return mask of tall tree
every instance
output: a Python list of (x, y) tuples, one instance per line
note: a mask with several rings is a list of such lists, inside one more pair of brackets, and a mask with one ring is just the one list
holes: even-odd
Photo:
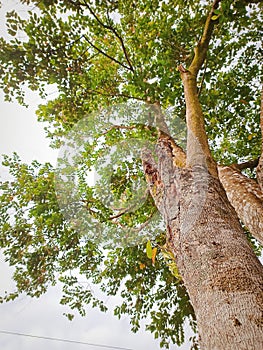
[[(58, 97), (40, 106), (37, 113), (40, 121), (48, 122), (47, 132), (54, 148), (61, 146), (64, 134), (74, 145), (74, 165), (62, 154), (59, 174), (48, 164), (42, 165), (36, 162), (30, 166), (22, 163), (17, 155), (5, 158), (3, 165), (8, 166), (14, 181), (1, 183), (1, 246), (10, 264), (15, 266), (14, 278), (18, 289), (1, 300), (13, 300), (22, 292), (38, 297), (59, 279), (64, 285), (62, 301), (85, 316), (85, 305), (90, 303), (105, 310), (103, 303), (78, 283), (78, 274), (85, 275), (109, 295), (122, 294), (123, 303), (115, 308), (116, 315), (129, 313), (134, 332), (138, 329), (140, 320), (150, 315), (151, 320), (147, 328), (161, 339), (161, 345), (168, 346), (170, 342), (181, 344), (184, 339), (183, 324), (187, 318), (195, 331), (198, 327), (200, 349), (261, 349), (263, 344), (263, 268), (256, 256), (260, 249), (257, 241), (263, 243), (262, 142), (262, 106), (260, 114), (261, 56), (260, 41), (262, 4), (258, 1), (235, 0), (195, 1), (96, 1), (91, 3), (84, 0), (20, 0), (32, 9), (24, 19), (14, 11), (7, 15), (8, 32), (14, 38), (8, 41), (1, 39), (1, 85), (7, 99), (16, 98), (24, 104), (24, 85), (45, 95), (46, 86), (54, 83), (58, 91)], [(100, 177), (95, 185), (88, 185), (86, 173), (97, 166)], [(178, 124), (185, 120), (187, 127), (187, 142), (184, 150)], [(145, 178), (148, 187), (140, 194), (141, 206), (134, 191)], [(107, 238), (107, 251), (103, 250), (101, 236)], [(162, 229), (157, 210), (165, 223), (166, 234)], [(132, 241), (144, 233), (145, 241)], [(72, 174), (78, 181), (72, 181)]]

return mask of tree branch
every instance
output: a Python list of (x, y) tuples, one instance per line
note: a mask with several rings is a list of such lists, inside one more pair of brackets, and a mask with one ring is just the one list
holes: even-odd
[(134, 73), (134, 69), (132, 64), (130, 60), (123, 40), (119, 33), (116, 30), (112, 25), (108, 25), (102, 22), (98, 16), (95, 13), (86, 1), (84, 1), (85, 5), (96, 20), (102, 27), (106, 29), (111, 31), (118, 39), (120, 43), (124, 54), (130, 70)]
[[(108, 220), (113, 220), (118, 218), (127, 213), (133, 209), (138, 205), (138, 203), (134, 203), (134, 204), (126, 208), (114, 209), (117, 211), (118, 209), (119, 213), (114, 215), (113, 215), (108, 218)], [(149, 194), (149, 189), (147, 188), (144, 194), (144, 196), (142, 196), (141, 200), (142, 202), (147, 199), (147, 197)]]
[(195, 54), (193, 59), (189, 68), (189, 71), (196, 77), (205, 60), (209, 44), (216, 21), (211, 18), (214, 16), (214, 11), (217, 9), (219, 4), (221, 0), (214, 0), (211, 10), (207, 17), (204, 29), (203, 34), (194, 51)]
[(90, 41), (86, 35), (83, 36), (88, 43), (96, 50), (103, 55), (109, 59), (113, 61), (124, 68), (130, 70), (130, 68), (131, 67), (127, 66), (113, 57), (109, 55), (95, 45)]
[(180, 146), (176, 144), (175, 140), (171, 137), (167, 123), (166, 123), (164, 115), (161, 110), (161, 107), (158, 101), (154, 105), (155, 124), (157, 128), (158, 132), (158, 143), (163, 143), (170, 148), (171, 153), (173, 158), (173, 162), (174, 166), (181, 167), (185, 167), (186, 161), (186, 156), (184, 151)]
[(255, 159), (245, 162), (238, 164), (233, 164), (230, 166), (240, 171), (246, 169), (252, 169), (256, 168), (259, 162), (259, 158), (258, 158), (256, 159)]
[(237, 214), (240, 219), (245, 225), (253, 236), (263, 245), (263, 194), (258, 185), (256, 181), (245, 176), (240, 171), (236, 170), (234, 166), (218, 166), (219, 173), (219, 177), (222, 184), (226, 192), (228, 198), (231, 204), (234, 208)]
[(125, 98), (138, 100), (141, 101), (146, 102), (146, 100), (142, 98), (134, 96), (132, 96), (120, 93), (105, 93), (101, 91), (97, 90), (90, 90), (87, 92), (93, 93), (104, 96), (113, 97), (121, 97)]
[(255, 3), (260, 3), (263, 1), (261, 0), (244, 0), (245, 4), (249, 4), (253, 3), (257, 4)]
[(204, 118), (198, 95), (196, 77), (189, 71), (181, 67), (179, 67), (180, 72), (184, 87), (184, 91), (186, 106), (186, 118), (188, 134), (187, 135), (187, 166), (192, 167), (196, 165), (201, 166), (207, 168), (208, 172), (212, 175), (216, 177), (218, 176), (216, 163), (213, 158), (209, 146), (204, 122)]
[(143, 127), (141, 128), (154, 131), (156, 130), (154, 128), (144, 124), (135, 124), (133, 125), (126, 126), (124, 125), (113, 125), (106, 130), (101, 133), (101, 135), (105, 135), (112, 130), (116, 129), (119, 130), (123, 129), (124, 130), (133, 130), (139, 127)]
[(216, 8), (217, 8), (221, 0), (214, 0), (211, 10), (208, 15), (204, 28), (203, 34), (200, 40), (194, 50), (194, 57), (188, 69), (184, 68), (181, 64), (178, 68), (183, 82), (186, 106), (186, 117), (188, 133), (187, 140), (187, 166), (191, 167), (197, 165), (205, 167), (211, 175), (217, 177), (218, 175), (216, 163), (213, 158), (210, 150), (206, 133), (203, 113), (198, 96), (197, 81), (197, 75), (203, 64), (206, 58), (209, 44), (216, 21), (212, 19)]

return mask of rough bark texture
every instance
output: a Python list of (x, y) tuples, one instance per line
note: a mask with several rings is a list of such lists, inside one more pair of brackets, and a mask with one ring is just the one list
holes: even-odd
[[(200, 171), (195, 169), (191, 172), (188, 170), (181, 172), (180, 191), (180, 216), (178, 220), (180, 224), (179, 231), (174, 237), (173, 242), (179, 270), (182, 275), (197, 317), (201, 348), (206, 350), (263, 349), (263, 268), (252, 251), (240, 226), (235, 212), (229, 203), (223, 189), (218, 180), (209, 175), (208, 181), (204, 180), (204, 174)], [(182, 228), (188, 220), (188, 209), (200, 192), (205, 191), (207, 186), (207, 193), (204, 205), (194, 226), (185, 232)], [(193, 174), (196, 170), (200, 173), (194, 177), (200, 176), (199, 184), (195, 181), (196, 193), (189, 193), (189, 188), (193, 179)]]
[(219, 167), (219, 177), (227, 194), (228, 199), (234, 208), (237, 214), (240, 219), (248, 229), (253, 236), (263, 245), (263, 194), (258, 185), (255, 181), (246, 177), (233, 167), (224, 166), (226, 167)]
[(158, 165), (154, 164), (149, 154), (144, 154), (144, 167), (153, 197), (167, 224), (167, 236), (168, 242), (176, 258), (177, 264), (189, 294), (197, 318), (201, 349), (208, 350), (257, 350), (263, 348), (263, 268), (253, 252), (239, 223), (236, 213), (227, 198), (224, 190), (218, 179), (208, 174), (205, 167), (199, 166), (181, 169), (173, 166), (171, 153), (166, 143), (159, 143), (157, 148), (158, 160)]
[(261, 155), (257, 168), (257, 180), (260, 187), (263, 192), (263, 90), (262, 88), (261, 99), (261, 106), (260, 119), (260, 123), (262, 138)]
[(181, 71), (181, 75), (183, 82), (184, 88), (184, 92), (186, 104), (186, 117), (188, 134), (187, 137), (187, 153), (186, 162), (188, 166), (201, 165), (208, 168), (209, 172), (215, 176), (217, 176), (217, 167), (211, 155), (206, 135), (202, 110), (199, 102), (198, 95), (198, 91), (196, 85), (196, 78), (194, 74), (189, 71)]
[[(255, 255), (243, 231), (234, 208), (230, 203), (218, 176), (217, 165), (211, 155), (205, 130), (202, 109), (198, 98), (196, 78), (206, 56), (214, 25), (213, 15), (221, 0), (214, 0), (211, 11), (208, 15), (202, 36), (195, 49), (195, 54), (189, 69), (179, 66), (183, 83), (186, 106), (186, 118), (188, 131), (187, 144), (186, 166), (178, 168), (179, 162), (174, 162), (175, 154), (180, 158), (181, 156), (171, 139), (160, 133), (156, 150), (158, 159), (158, 165), (147, 150), (142, 153), (144, 170), (151, 193), (157, 207), (166, 221), (167, 229), (167, 244), (174, 254), (179, 270), (189, 294), (197, 319), (200, 347), (204, 350), (256, 350), (263, 349), (263, 267)], [(261, 198), (257, 197), (254, 184), (226, 167), (221, 171), (222, 179), (233, 205), (236, 203), (237, 212), (250, 220), (256, 219), (261, 222)], [(254, 205), (247, 206), (240, 193), (244, 193)], [(235, 195), (234, 191), (239, 192), (239, 202)], [(257, 172), (261, 176), (260, 165)], [(256, 231), (260, 235), (261, 227)]]

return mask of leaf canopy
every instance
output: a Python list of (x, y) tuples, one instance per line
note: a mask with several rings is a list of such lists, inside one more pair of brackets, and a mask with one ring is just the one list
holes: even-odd
[[(39, 91), (43, 98), (51, 85), (57, 90), (57, 96), (38, 107), (38, 121), (49, 123), (45, 129), (53, 147), (60, 147), (63, 139), (83, 117), (88, 118), (92, 138), (82, 151), (78, 166), (78, 206), (84, 207), (106, 229), (116, 231), (116, 222), (119, 227), (140, 227), (157, 211), (149, 195), (141, 207), (134, 211), (125, 211), (138, 181), (142, 181), (144, 174), (138, 158), (113, 156), (115, 169), (100, 166), (101, 183), (98, 187), (87, 184), (86, 174), (103, 158), (107, 149), (131, 139), (138, 143), (143, 138), (154, 144), (156, 130), (151, 123), (140, 123), (132, 119), (113, 127), (106, 124), (102, 117), (96, 119), (92, 113), (122, 103), (153, 104), (157, 102), (171, 114), (168, 121), (173, 138), (182, 140), (184, 136), (172, 134), (173, 130), (178, 130), (177, 120), (184, 122), (185, 106), (182, 85), (177, 67), (180, 63), (187, 67), (193, 56), (193, 49), (201, 35), (211, 1), (174, 1), (122, 0), (118, 1), (52, 0), (19, 0), (27, 7), (27, 15), (23, 16), (14, 10), (6, 15), (9, 39), (0, 38), (0, 86), (7, 100), (17, 99), (21, 104), (26, 103), (25, 87)], [(180, 344), (184, 341), (183, 326), (187, 318), (194, 331), (196, 327), (194, 313), (172, 257), (165, 250), (163, 229), (156, 224), (155, 240), (141, 242), (137, 246), (104, 248), (72, 227), (65, 218), (57, 197), (54, 182), (56, 173), (50, 164), (24, 164), (16, 154), (12, 157), (5, 157), (3, 165), (9, 168), (14, 180), (1, 183), (0, 225), (2, 232), (0, 243), (7, 260), (15, 268), (14, 279), (17, 285), (17, 290), (2, 297), (1, 301), (15, 299), (21, 292), (38, 297), (59, 280), (64, 286), (61, 302), (84, 315), (87, 303), (106, 311), (105, 304), (78, 281), (81, 274), (97, 285), (108, 295), (120, 295), (124, 301), (115, 308), (115, 315), (129, 314), (133, 331), (138, 330), (141, 319), (151, 316), (147, 327), (156, 337), (160, 337), (162, 346), (168, 346), (170, 342)], [(262, 27), (262, 3), (255, 1), (223, 0), (215, 15), (216, 25), (207, 58), (198, 78), (200, 99), (205, 116), (206, 130), (213, 154), (217, 161), (224, 164), (248, 160), (259, 156), (261, 141), (259, 125), (260, 84), (262, 79), (262, 51), (261, 47)], [(113, 172), (109, 190), (116, 201), (125, 203), (120, 217), (102, 201), (103, 182), (109, 171)]]

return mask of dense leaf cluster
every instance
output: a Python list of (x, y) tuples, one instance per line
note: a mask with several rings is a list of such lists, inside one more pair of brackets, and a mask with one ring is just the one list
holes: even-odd
[[(193, 56), (193, 48), (201, 35), (211, 1), (167, 1), (129, 0), (121, 1), (51, 0), (21, 0), (28, 11), (24, 17), (15, 10), (7, 14), (7, 26), (10, 39), (0, 38), (0, 84), (7, 100), (17, 99), (21, 104), (26, 102), (24, 94), (25, 86), (45, 97), (50, 86), (57, 90), (56, 97), (39, 106), (37, 113), (39, 121), (48, 122), (47, 133), (54, 147), (61, 146), (63, 136), (70, 134), (74, 139), (74, 125), (85, 117), (88, 125), (79, 127), (78, 131), (88, 128), (90, 136), (79, 154), (76, 163), (77, 182), (62, 182), (65, 195), (76, 190), (75, 207), (66, 208), (56, 194), (59, 174), (48, 164), (42, 165), (35, 161), (30, 165), (23, 164), (17, 155), (5, 158), (3, 165), (10, 169), (11, 181), (1, 183), (0, 222), (1, 232), (0, 243), (9, 264), (15, 267), (16, 290), (2, 297), (1, 301), (14, 299), (22, 293), (38, 297), (59, 280), (63, 285), (62, 303), (84, 315), (88, 304), (106, 311), (106, 306), (81, 279), (96, 284), (108, 295), (122, 296), (122, 300), (114, 311), (116, 315), (129, 314), (133, 331), (137, 330), (142, 319), (148, 319), (147, 329), (161, 339), (161, 345), (167, 346), (171, 343), (181, 344), (184, 339), (183, 326), (187, 318), (195, 331), (194, 313), (179, 276), (172, 272), (162, 252), (164, 243), (163, 230), (158, 222), (155, 226), (153, 246), (157, 249), (156, 260), (150, 259), (145, 252), (147, 238), (136, 245), (123, 248), (112, 245), (106, 249), (93, 238), (91, 221), (85, 221), (86, 235), (70, 222), (63, 211), (77, 208), (99, 223), (102, 231), (116, 235), (142, 227), (156, 212), (152, 199), (146, 195), (143, 205), (133, 211), (127, 209), (127, 203), (133, 203), (134, 193), (144, 176), (139, 158), (131, 153), (131, 139), (139, 146), (142, 139), (154, 144), (157, 135), (153, 122), (123, 115), (119, 126), (105, 122), (102, 111), (109, 106), (130, 101), (153, 103), (157, 102), (172, 115), (167, 120), (172, 132), (178, 129), (177, 122), (185, 119), (183, 91), (177, 66), (181, 63), (187, 67)], [(206, 61), (198, 79), (200, 100), (204, 111), (207, 133), (212, 150), (217, 160), (224, 164), (256, 158), (260, 151), (259, 108), (262, 52), (260, 42), (262, 36), (260, 2), (239, 0), (233, 1), (223, 0), (213, 19), (217, 23)], [(87, 173), (96, 166), (101, 180), (94, 186), (87, 183)], [(115, 205), (123, 205), (121, 212), (107, 205), (105, 191), (112, 196)], [(109, 155), (108, 150), (117, 145), (122, 145), (111, 155), (111, 162), (105, 167), (104, 161)], [(72, 164), (65, 164), (63, 177), (72, 172)], [(93, 115), (93, 111), (100, 111), (99, 117)], [(172, 134), (177, 139), (183, 135)]]

